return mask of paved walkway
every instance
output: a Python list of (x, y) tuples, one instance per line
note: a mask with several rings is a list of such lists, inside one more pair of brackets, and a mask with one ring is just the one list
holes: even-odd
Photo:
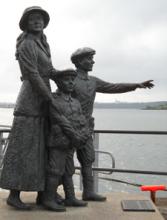
[(0, 220), (162, 220), (164, 219), (154, 205), (156, 212), (124, 212), (121, 207), (121, 200), (139, 200), (150, 199), (142, 195), (138, 195), (125, 193), (113, 193), (107, 194), (107, 202), (89, 202), (88, 207), (78, 208), (67, 208), (67, 211), (62, 213), (52, 212), (54, 211), (48, 211), (34, 205), (36, 194), (34, 193), (23, 193), (22, 196), (23, 201), (30, 203), (34, 206), (32, 211), (18, 211), (6, 205), (6, 201), (7, 193), (5, 192), (0, 192)]

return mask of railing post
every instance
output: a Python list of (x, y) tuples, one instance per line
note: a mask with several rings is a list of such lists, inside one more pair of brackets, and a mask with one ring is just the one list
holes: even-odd
[(79, 182), (80, 184), (80, 188), (81, 192), (83, 189), (82, 178), (81, 169), (80, 172), (80, 178), (79, 176), (80, 180)]
[(3, 153), (3, 134), (4, 133), (0, 132), (0, 158), (1, 160), (1, 156)]
[[(97, 192), (98, 192), (99, 184), (98, 172), (97, 171), (93, 171), (94, 185), (94, 191)], [(94, 133), (94, 138), (93, 142), (94, 146), (94, 148), (97, 152), (99, 149), (99, 133)], [(98, 167), (99, 163), (99, 159), (98, 154), (99, 153), (95, 152), (95, 161), (93, 165), (96, 167)]]
[(3, 134), (4, 133), (0, 132), (0, 175), (1, 173), (1, 166), (3, 158)]

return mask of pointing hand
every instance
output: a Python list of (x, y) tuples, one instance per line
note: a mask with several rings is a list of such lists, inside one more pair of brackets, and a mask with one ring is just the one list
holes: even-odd
[(154, 86), (153, 82), (152, 84), (153, 80), (147, 80), (149, 81), (145, 81), (139, 84), (138, 83), (138, 88), (149, 88), (150, 89), (154, 87)]

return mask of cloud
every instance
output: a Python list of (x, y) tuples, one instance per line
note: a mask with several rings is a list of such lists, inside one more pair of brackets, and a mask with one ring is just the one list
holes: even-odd
[[(127, 101), (145, 100), (167, 100), (167, 79), (166, 68), (167, 46), (167, 28), (166, 24), (167, 16), (166, 10), (167, 6), (167, 0), (125, 0), (83, 0), (85, 1), (71, 0), (52, 1), (44, 0), (32, 0), (26, 1), (18, 0), (12, 1), (6, 0), (1, 5), (1, 11), (0, 15), (1, 23), (1, 30), (4, 30), (0, 37), (0, 57), (1, 61), (0, 78), (0, 101), (3, 99), (12, 99), (9, 97), (16, 97), (20, 86), (20, 71), (14, 56), (15, 50), (15, 41), (20, 32), (18, 25), (19, 20), (22, 13), (25, 8), (32, 5), (40, 5), (49, 12), (51, 18), (49, 26), (45, 30), (52, 52), (52, 58), (54, 66), (59, 69), (71, 66), (70, 57), (71, 53), (79, 47), (88, 46), (96, 49), (97, 53), (95, 57), (95, 62), (94, 71), (90, 73), (107, 81), (116, 82), (138, 82), (149, 79), (154, 79), (156, 86), (153, 90), (138, 91), (134, 93), (124, 94), (119, 95), (117, 99), (123, 99)], [(105, 99), (111, 101), (116, 98), (111, 95), (98, 95), (98, 100)]]

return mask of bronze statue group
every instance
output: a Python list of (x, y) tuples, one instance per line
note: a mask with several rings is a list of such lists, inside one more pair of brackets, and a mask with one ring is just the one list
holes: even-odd
[[(50, 19), (48, 13), (39, 6), (33, 6), (28, 8), (24, 11), (19, 23), (20, 28), (22, 32), (17, 39), (16, 48), (16, 58), (20, 66), (22, 85), (17, 100), (14, 111), (14, 117), (7, 150), (3, 162), (3, 168), (0, 180), (0, 188), (11, 190), (7, 199), (7, 204), (17, 209), (24, 210), (31, 210), (31, 206), (23, 202), (20, 198), (21, 191), (33, 191), (37, 192), (36, 204), (42, 206), (46, 209), (60, 212), (66, 210), (65, 206), (69, 206), (82, 207), (87, 205), (87, 201), (105, 201), (106, 197), (95, 193), (93, 187), (92, 163), (95, 161), (95, 153), (93, 143), (94, 118), (92, 116), (93, 108), (96, 92), (105, 93), (122, 93), (136, 90), (138, 88), (153, 88), (152, 79), (141, 83), (109, 83), (88, 74), (93, 69), (95, 50), (91, 48), (87, 47), (77, 49), (71, 56), (71, 62), (75, 65), (75, 69), (56, 70), (52, 65), (50, 49), (43, 31), (47, 26)], [(73, 157), (75, 151), (81, 167), (81, 171), (83, 182), (82, 200), (77, 199), (75, 196), (74, 186), (72, 177), (75, 171)], [(58, 88), (56, 92), (51, 92), (50, 80), (54, 81)], [(59, 185), (63, 185), (65, 198), (62, 197), (57, 191)]]

